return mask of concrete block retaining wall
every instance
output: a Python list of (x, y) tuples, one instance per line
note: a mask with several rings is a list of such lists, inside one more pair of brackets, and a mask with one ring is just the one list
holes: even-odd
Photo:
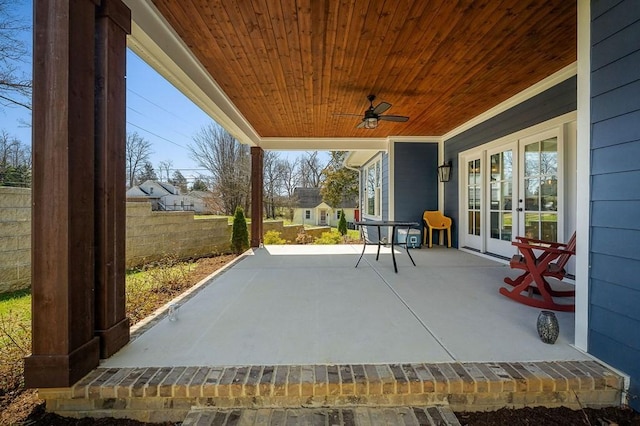
[(30, 287), (31, 277), (31, 190), (26, 188), (20, 188), (0, 187), (0, 293), (13, 291)]
[[(152, 211), (150, 202), (127, 202), (126, 225), (126, 267), (130, 268), (168, 256), (180, 258), (202, 257), (213, 254), (229, 252), (231, 232), (232, 227), (225, 218), (194, 219), (193, 212), (164, 212)], [(30, 287), (31, 282), (31, 189), (0, 187), (0, 294)], [(282, 238), (293, 244), (303, 225), (284, 226), (282, 221), (264, 222), (264, 232), (275, 230), (281, 233)], [(305, 231), (316, 238), (321, 236), (322, 232), (327, 232), (328, 228), (316, 228)]]

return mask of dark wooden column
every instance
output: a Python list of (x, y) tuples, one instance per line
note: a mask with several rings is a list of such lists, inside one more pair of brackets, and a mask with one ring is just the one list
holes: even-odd
[(32, 272), (32, 355), (25, 359), (25, 379), (27, 387), (55, 387), (70, 386), (99, 363), (99, 338), (94, 335), (94, 104), (94, 44), (96, 3), (92, 0), (36, 0), (34, 4), (33, 127)]
[(251, 247), (259, 247), (261, 241), (263, 232), (263, 166), (264, 150), (259, 147), (251, 147), (251, 233), (251, 239), (250, 243)]
[(96, 251), (95, 332), (100, 339), (100, 358), (107, 358), (116, 352), (129, 341), (129, 322), (126, 317), (125, 296), (125, 226), (126, 207), (125, 190), (126, 86), (125, 80), (126, 68), (126, 37), (131, 31), (131, 11), (119, 0), (102, 0), (96, 17), (95, 141), (95, 247)]

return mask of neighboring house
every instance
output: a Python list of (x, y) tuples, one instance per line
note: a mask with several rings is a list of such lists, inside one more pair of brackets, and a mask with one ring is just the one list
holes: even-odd
[(152, 180), (148, 180), (141, 184), (131, 187), (126, 193), (127, 199), (142, 199), (149, 200), (152, 205), (152, 210), (158, 211), (193, 211), (196, 213), (210, 213), (211, 211), (208, 206), (205, 197), (206, 192), (200, 191), (193, 191), (189, 194), (180, 194), (180, 189), (172, 184)]
[(344, 210), (345, 218), (348, 223), (352, 223), (357, 219), (356, 214), (357, 199), (343, 200), (340, 206), (333, 207), (322, 201), (322, 196), (320, 192), (320, 188), (294, 188), (294, 197), (296, 201), (296, 205), (294, 208), (293, 223), (310, 224), (320, 226), (331, 226), (336, 227), (340, 218), (341, 211)]
[(192, 200), (194, 204), (194, 211), (198, 213), (207, 214), (223, 214), (224, 210), (219, 198), (214, 196), (213, 192), (205, 191), (191, 191), (188, 195)]

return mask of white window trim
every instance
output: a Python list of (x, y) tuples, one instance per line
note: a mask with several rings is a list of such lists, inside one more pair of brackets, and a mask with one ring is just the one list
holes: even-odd
[[(363, 171), (363, 184), (362, 216), (364, 219), (377, 220), (382, 220), (382, 195), (383, 159), (382, 153), (379, 153), (375, 156), (372, 159), (362, 167)], [(380, 186), (376, 187), (374, 191), (374, 214), (372, 215), (367, 213), (365, 209), (368, 209), (368, 199), (366, 183), (369, 168), (374, 168), (375, 171), (378, 161), (380, 165), (379, 170), (380, 175), (378, 177)]]

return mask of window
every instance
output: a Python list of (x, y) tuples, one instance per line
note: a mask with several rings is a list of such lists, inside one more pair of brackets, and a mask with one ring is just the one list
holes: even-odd
[(382, 168), (381, 161), (381, 157), (378, 157), (377, 159), (366, 167), (364, 175), (365, 181), (365, 187), (363, 192), (364, 198), (363, 202), (364, 210), (364, 214), (368, 216), (374, 216), (378, 217), (381, 216), (381, 186), (382, 182), (381, 175)]
[(337, 210), (336, 213), (335, 217), (338, 221), (340, 219), (341, 211), (342, 210)]
[(311, 210), (305, 210), (305, 219), (310, 219), (311, 217)]

